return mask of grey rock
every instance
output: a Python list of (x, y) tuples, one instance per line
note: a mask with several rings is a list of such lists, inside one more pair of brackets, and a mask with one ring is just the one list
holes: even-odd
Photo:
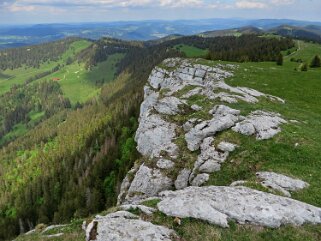
[(189, 179), (190, 173), (191, 175), (191, 170), (185, 168), (183, 169), (182, 169), (177, 177), (176, 181), (175, 182), (175, 188), (178, 190), (186, 188), (188, 185)]
[(49, 238), (60, 237), (64, 235), (64, 233), (56, 233), (58, 234), (46, 235), (43, 237)]
[(198, 157), (196, 163), (195, 161), (193, 171), (189, 179), (191, 183), (196, 173), (200, 172), (207, 173), (212, 173), (220, 170), (221, 164), (225, 161), (228, 156), (229, 152), (221, 152), (217, 151), (213, 145), (212, 146), (214, 139), (213, 137), (208, 137), (203, 140), (203, 141), (201, 145), (200, 144), (201, 153)]
[(216, 133), (230, 128), (235, 125), (235, 124), (238, 120), (238, 117), (234, 115), (230, 114), (222, 115), (217, 115), (215, 114), (214, 118), (208, 121), (206, 121), (202, 122), (194, 127), (188, 132), (185, 135), (185, 139), (187, 143), (188, 148), (190, 151), (194, 151), (198, 149), (200, 145), (204, 138), (215, 135)]
[(240, 110), (233, 109), (227, 106), (223, 105), (217, 105), (215, 106), (214, 106), (212, 110), (209, 111), (209, 114), (220, 116), (220, 115), (224, 115), (231, 114), (237, 116), (240, 114)]
[(203, 109), (201, 106), (195, 104), (194, 103), (191, 107), (192, 110), (199, 111)]
[(202, 89), (201, 87), (197, 87), (193, 89), (186, 93), (187, 94), (182, 95), (182, 98), (186, 98), (187, 99), (195, 95), (201, 94), (202, 93)]
[(159, 89), (161, 84), (164, 80), (166, 72), (164, 69), (157, 67), (155, 67), (152, 71), (152, 72), (148, 80), (148, 81), (153, 88), (158, 89)]
[(169, 169), (174, 167), (175, 163), (173, 161), (165, 159), (159, 159), (156, 164), (157, 167), (161, 169)]
[(154, 107), (159, 113), (169, 115), (175, 115), (179, 113), (180, 113), (179, 105), (183, 105), (183, 102), (177, 98), (172, 96), (168, 96), (170, 97), (165, 97), (157, 102), (157, 103)]
[(135, 165), (127, 174), (123, 180), (121, 185), (119, 194), (117, 200), (117, 205), (120, 205), (125, 197), (126, 197), (128, 190), (131, 184), (130, 176), (135, 175), (139, 167), (138, 165)]
[(231, 187), (240, 186), (242, 186), (246, 184), (247, 182), (248, 184), (248, 181), (242, 180), (237, 180), (239, 181), (235, 181), (230, 184)]
[(187, 121), (187, 122), (183, 124), (183, 128), (185, 132), (187, 132), (191, 130), (194, 126), (194, 125), (197, 121), (197, 119), (195, 118), (193, 118)]
[(145, 86), (144, 89), (144, 100), (141, 105), (140, 108), (140, 119), (145, 117), (149, 115), (151, 110), (153, 109), (157, 102), (159, 97), (159, 93), (152, 90), (149, 86)]
[[(162, 226), (155, 225), (149, 222), (144, 221), (138, 218), (138, 216), (130, 214), (130, 213), (123, 211), (119, 216), (119, 212), (111, 214), (104, 216), (99, 216), (94, 219), (88, 226), (86, 232), (86, 240), (89, 241), (91, 232), (95, 232), (97, 241), (158, 241), (172, 241), (172, 238), (177, 236), (173, 230), (172, 230)], [(96, 231), (92, 228), (96, 225), (97, 230)]]
[(232, 219), (242, 224), (246, 223), (274, 228), (280, 227), (282, 225), (301, 225), (306, 223), (310, 223), (314, 224), (321, 223), (321, 209), (317, 207), (295, 200), (285, 197), (259, 191), (244, 187), (237, 187), (209, 186), (207, 187), (190, 187), (177, 191), (166, 191), (161, 193), (162, 200), (157, 205), (159, 210), (167, 215), (184, 218), (191, 217), (203, 220), (224, 227), (228, 227), (228, 220)]
[(131, 196), (134, 195), (137, 197), (141, 197), (142, 198), (154, 196), (158, 194), (160, 192), (164, 190), (168, 190), (172, 188), (173, 184), (173, 181), (169, 178), (167, 176), (163, 175), (159, 169), (152, 169), (142, 164), (136, 174), (129, 188), (128, 193), (126, 197), (127, 200), (130, 200)]
[(209, 180), (209, 174), (205, 173), (201, 173), (203, 174), (199, 174), (192, 180), (191, 185), (194, 186), (200, 186), (202, 185)]
[(265, 139), (269, 139), (271, 138), (281, 131), (280, 125), (286, 123), (286, 121), (282, 118), (281, 118), (279, 114), (270, 112), (258, 111), (253, 111), (255, 112), (251, 112), (249, 116), (247, 116), (245, 120), (241, 122), (236, 124), (237, 125), (231, 129), (235, 131), (245, 135), (253, 135), (255, 134), (257, 139), (261, 140)]
[(264, 181), (260, 183), (263, 184), (261, 185), (271, 190), (280, 192), (282, 194), (287, 197), (291, 197), (290, 191), (289, 193), (286, 189), (285, 189), (279, 186), (272, 182), (268, 181)]
[(208, 160), (203, 163), (205, 164), (203, 164), (199, 167), (199, 171), (201, 172), (208, 173), (212, 173), (220, 170), (221, 166), (221, 165), (218, 161), (211, 159)]
[(217, 147), (217, 149), (218, 149), (224, 152), (233, 152), (237, 146), (237, 145), (227, 142), (220, 142)]
[(175, 130), (177, 126), (164, 120), (158, 115), (152, 114), (141, 119), (139, 125), (138, 130), (137, 128), (135, 139), (137, 143), (137, 149), (142, 155), (150, 157), (160, 157), (160, 153), (163, 151), (168, 153), (168, 155), (174, 158), (177, 156), (178, 148), (176, 144), (172, 143), (172, 141), (176, 136)]
[(50, 230), (58, 228), (66, 227), (68, 225), (51, 225), (47, 227), (41, 232), (44, 233), (45, 233)]
[(256, 174), (259, 179), (263, 180), (263, 184), (269, 185), (273, 188), (271, 185), (280, 187), (288, 191), (296, 191), (300, 190), (309, 186), (309, 184), (301, 180), (292, 178), (284, 175), (272, 172), (257, 172)]
[(206, 70), (200, 69), (196, 69), (195, 74), (196, 77), (199, 77), (203, 79), (204, 78), (206, 74)]

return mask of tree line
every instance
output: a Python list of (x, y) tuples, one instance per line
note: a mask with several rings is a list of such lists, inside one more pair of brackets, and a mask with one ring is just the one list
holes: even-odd
[(63, 40), (31, 46), (1, 50), (0, 53), (0, 70), (12, 69), (11, 70), (22, 67), (30, 67), (39, 68), (41, 64), (46, 62), (53, 61), (58, 61), (62, 54), (65, 53), (72, 43), (78, 39), (74, 38), (68, 38)]

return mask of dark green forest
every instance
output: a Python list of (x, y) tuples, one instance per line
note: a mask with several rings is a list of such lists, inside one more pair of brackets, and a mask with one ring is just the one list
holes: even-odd
[[(87, 68), (91, 68), (115, 53), (122, 53), (126, 55), (117, 65), (117, 73), (114, 82), (103, 84), (99, 96), (84, 103), (71, 104), (68, 98), (64, 97), (58, 82), (37, 82), (31, 80), (22, 85), (13, 86), (10, 91), (0, 97), (0, 136), (6, 135), (17, 123), (26, 125), (28, 131), (22, 136), (13, 138), (2, 144), (0, 152), (0, 240), (8, 239), (20, 233), (31, 229), (40, 223), (59, 223), (68, 222), (71, 218), (85, 217), (115, 205), (121, 181), (138, 157), (134, 136), (138, 123), (139, 108), (143, 98), (143, 87), (153, 67), (168, 57), (185, 57), (183, 53), (173, 47), (178, 44), (186, 44), (208, 50), (207, 58), (236, 61), (275, 61), (282, 51), (294, 46), (293, 41), (287, 38), (271, 39), (251, 35), (242, 37), (203, 38), (199, 37), (185, 37), (157, 44), (138, 42), (128, 42), (110, 39), (101, 39), (79, 53), (74, 61), (85, 62)], [(36, 66), (45, 61), (51, 60), (62, 54), (73, 40), (65, 40), (30, 48), (36, 51), (25, 51), (29, 48), (14, 49), (1, 52), (0, 69), (15, 68), (25, 65)], [(37, 114), (41, 117), (35, 118), (29, 113)], [(29, 52), (35, 54), (31, 58)]]
[(69, 47), (76, 39), (74, 38), (67, 38), (67, 39), (54, 42), (50, 43), (46, 43), (38, 45), (12, 49), (0, 50), (0, 70), (13, 69), (25, 66), (28, 67), (34, 67), (36, 68), (40, 66), (40, 64), (49, 61), (53, 61), (57, 60), (62, 54), (66, 52)]

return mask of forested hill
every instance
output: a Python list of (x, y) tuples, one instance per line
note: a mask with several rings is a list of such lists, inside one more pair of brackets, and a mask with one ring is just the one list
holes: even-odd
[[(0, 157), (0, 240), (7, 239), (34, 228), (37, 224), (64, 223), (74, 219), (80, 219), (99, 212), (115, 205), (121, 181), (138, 157), (134, 135), (137, 128), (139, 110), (143, 97), (143, 87), (152, 69), (166, 58), (177, 57), (205, 58), (209, 60), (224, 60), (242, 63), (251, 61), (256, 63), (264, 61), (276, 65), (276, 61), (280, 64), (280, 56), (293, 53), (297, 48), (291, 39), (263, 37), (254, 35), (245, 35), (240, 37), (203, 38), (195, 36), (172, 39), (160, 43), (123, 41), (106, 38), (93, 42), (81, 39), (70, 39), (33, 47), (1, 52), (0, 93), (0, 119), (3, 128), (0, 133), (1, 142)], [(49, 48), (43, 52), (42, 47)]]

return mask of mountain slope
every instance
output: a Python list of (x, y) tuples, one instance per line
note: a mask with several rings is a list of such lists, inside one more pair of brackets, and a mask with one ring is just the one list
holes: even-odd
[[(173, 71), (175, 66), (167, 67), (161, 63), (164, 59), (185, 56), (182, 52), (175, 49), (176, 44), (184, 44), (211, 51), (210, 44), (220, 43), (221, 39), (205, 39), (196, 37), (184, 37), (150, 46), (137, 42), (127, 42), (104, 39), (87, 48), (78, 55), (88, 68), (93, 70), (117, 51), (124, 54), (117, 67), (120, 72), (116, 80), (101, 85), (101, 92), (93, 99), (60, 111), (38, 125), (23, 136), (1, 149), (1, 183), (0, 230), (7, 230), (0, 233), (2, 239), (11, 235), (34, 228), (37, 223), (68, 223), (71, 218), (76, 218), (74, 223), (65, 227), (57, 227), (44, 234), (39, 233), (43, 225), (39, 225), (33, 234), (20, 236), (17, 240), (44, 239), (48, 234), (65, 233), (56, 240), (76, 240), (84, 236), (80, 226), (84, 218), (116, 205), (116, 198), (119, 192), (121, 182), (136, 160), (150, 162), (137, 153), (134, 138), (138, 125), (139, 110), (143, 99), (143, 88), (152, 70), (156, 66)], [(278, 66), (273, 62), (248, 62), (240, 63), (216, 62), (199, 59), (198, 63), (203, 65), (218, 66), (216, 75), (220, 76), (227, 71), (235, 74), (224, 81), (231, 87), (244, 86), (285, 99), (285, 105), (261, 97), (258, 103), (250, 105), (242, 102), (227, 105), (240, 111), (246, 116), (252, 111), (258, 109), (280, 113), (289, 123), (282, 125), (282, 132), (269, 141), (257, 141), (252, 137), (248, 137), (229, 131), (216, 137), (216, 141), (232, 141), (239, 146), (222, 165), (220, 171), (210, 176), (208, 185), (228, 185), (232, 182), (243, 179), (249, 181), (250, 187), (265, 189), (255, 183), (255, 173), (260, 170), (269, 170), (300, 178), (311, 185), (297, 193), (292, 193), (293, 198), (320, 207), (318, 186), (319, 178), (315, 166), (320, 165), (317, 158), (320, 149), (317, 144), (320, 137), (317, 133), (319, 106), (315, 104), (315, 96), (309, 93), (319, 93), (318, 83), (319, 69), (310, 69), (306, 72), (298, 72), (293, 69), (298, 68), (301, 63), (290, 61), (291, 58), (300, 58), (304, 61), (310, 61), (315, 54), (319, 53), (319, 45), (300, 42), (300, 48), (290, 56), (285, 57), (284, 66)], [(287, 227), (275, 230), (261, 229), (230, 223), (231, 229), (224, 229), (195, 220), (182, 219), (182, 225), (176, 225), (172, 218), (157, 212), (152, 217), (153, 223), (168, 227), (187, 240), (199, 240), (205, 232), (210, 240), (241, 239), (250, 235), (271, 236), (281, 240), (292, 234), (294, 229), (299, 230), (298, 238), (312, 240), (318, 235), (317, 230), (319, 226)], [(194, 109), (182, 109), (202, 120), (210, 117), (207, 111), (213, 100), (208, 101), (197, 95), (190, 99), (188, 104), (195, 104)], [(287, 52), (291, 44), (283, 41), (276, 42), (263, 40), (255, 43), (254, 49), (261, 45), (274, 46), (280, 51)], [(240, 53), (251, 55), (251, 48), (241, 49), (239, 42), (247, 38), (235, 38), (236, 42), (231, 44), (237, 54), (230, 57), (239, 61)], [(182, 160), (193, 160), (200, 153), (184, 150)], [(185, 121), (182, 113), (166, 118), (167, 122), (171, 118), (180, 125)], [(255, 51), (261, 55), (259, 60), (274, 60), (267, 53)], [(167, 173), (174, 179), (179, 169), (174, 168)], [(183, 135), (175, 142), (181, 147), (185, 146)], [(154, 206), (160, 201), (152, 200), (144, 204)], [(140, 215), (140, 211), (129, 209), (130, 211)], [(179, 168), (183, 167), (188, 162), (181, 162)], [(158, 93), (165, 96), (167, 89)], [(291, 119), (300, 122), (290, 124)], [(118, 48), (108, 48), (109, 44)], [(232, 37), (222, 38), (231, 41)], [(168, 110), (164, 101), (165, 106), (159, 106)], [(107, 212), (113, 213), (115, 208)], [(251, 91), (253, 96), (258, 93)], [(203, 111), (197, 110), (201, 106)], [(231, 95), (229, 90), (226, 95)], [(90, 217), (87, 223), (92, 221)]]

